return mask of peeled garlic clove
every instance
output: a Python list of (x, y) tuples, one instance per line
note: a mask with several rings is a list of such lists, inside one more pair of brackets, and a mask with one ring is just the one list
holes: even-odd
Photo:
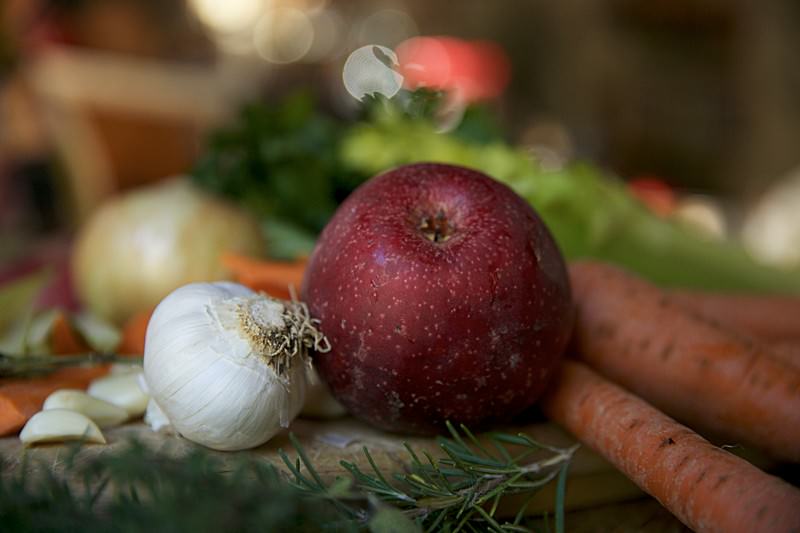
[(157, 403), (151, 398), (148, 403), (144, 418), (144, 422), (150, 427), (152, 431), (156, 432), (175, 433), (171, 423), (166, 415)]
[(83, 391), (75, 389), (61, 389), (52, 393), (44, 402), (43, 410), (65, 409), (81, 413), (89, 418), (102, 428), (118, 425), (125, 421), (128, 417), (127, 410), (103, 400), (89, 395)]
[(38, 443), (60, 442), (76, 440), (81, 440), (91, 443), (105, 444), (106, 440), (97, 425), (83, 414), (65, 409), (51, 409), (36, 413), (27, 423), (20, 433), (20, 439), (25, 446)]
[(58, 309), (49, 309), (32, 317), (28, 325), (24, 341), (26, 348), (33, 353), (51, 353), (51, 349), (50, 340), (54, 324), (60, 313)]
[(130, 418), (136, 418), (142, 416), (146, 409), (149, 398), (139, 385), (139, 373), (124, 373), (110, 375), (94, 380), (87, 389), (89, 395), (106, 401), (124, 409)]
[(73, 317), (74, 325), (77, 330), (94, 350), (106, 353), (113, 352), (120, 342), (122, 337), (120, 330), (110, 323), (96, 315), (87, 312), (83, 312)]

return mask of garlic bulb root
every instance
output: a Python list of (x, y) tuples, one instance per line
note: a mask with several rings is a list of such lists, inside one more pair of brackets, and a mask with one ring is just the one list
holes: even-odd
[(303, 303), (278, 300), (231, 282), (190, 284), (175, 290), (158, 305), (148, 325), (145, 347), (144, 370), (146, 383), (154, 401), (178, 433), (190, 440), (214, 449), (233, 450), (250, 448), (266, 442), (299, 413), (305, 396), (306, 372), (310, 365), (309, 350), (326, 351), (330, 347)]

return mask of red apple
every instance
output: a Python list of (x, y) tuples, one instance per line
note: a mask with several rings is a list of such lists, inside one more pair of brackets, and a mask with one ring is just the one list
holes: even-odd
[(532, 208), (508, 187), (476, 171), (444, 164), (416, 164), (401, 167), (371, 179), (345, 200), (323, 232), (310, 259), (302, 289), (304, 299), (332, 345), (331, 352), (317, 355), (318, 370), (336, 396), (353, 415), (387, 430), (420, 433), (436, 432), (447, 421), (478, 427), (491, 420), (508, 419), (532, 405), (542, 393), (566, 345), (571, 330), (573, 311), (564, 261), (549, 232)]

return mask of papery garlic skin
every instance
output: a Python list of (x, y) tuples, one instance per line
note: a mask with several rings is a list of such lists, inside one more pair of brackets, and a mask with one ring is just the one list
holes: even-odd
[(149, 322), (145, 342), (144, 376), (151, 395), (176, 430), (187, 439), (217, 450), (239, 450), (257, 446), (265, 442), (289, 423), (299, 413), (304, 401), (306, 364), (305, 347), (293, 355), (275, 354), (275, 340), (287, 331), (284, 302), (262, 296), (234, 282), (192, 283), (175, 290), (158, 305)]

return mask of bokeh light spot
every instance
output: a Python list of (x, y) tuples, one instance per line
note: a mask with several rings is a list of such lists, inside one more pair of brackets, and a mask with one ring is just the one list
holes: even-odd
[(393, 97), (401, 88), (403, 84), (403, 77), (395, 69), (398, 65), (397, 55), (389, 48), (378, 45), (366, 45), (352, 52), (345, 62), (343, 73), (343, 82), (348, 93), (358, 100), (362, 100), (365, 95), (372, 94), (380, 94), (388, 98)]
[(308, 16), (298, 9), (282, 7), (266, 10), (254, 28), (253, 40), (258, 55), (268, 61), (275, 63), (290, 63), (302, 59), (311, 49), (314, 38), (314, 27)]
[(251, 25), (256, 20), (264, 5), (264, 0), (190, 0), (191, 5), (199, 19), (213, 30), (221, 32), (237, 32)]

